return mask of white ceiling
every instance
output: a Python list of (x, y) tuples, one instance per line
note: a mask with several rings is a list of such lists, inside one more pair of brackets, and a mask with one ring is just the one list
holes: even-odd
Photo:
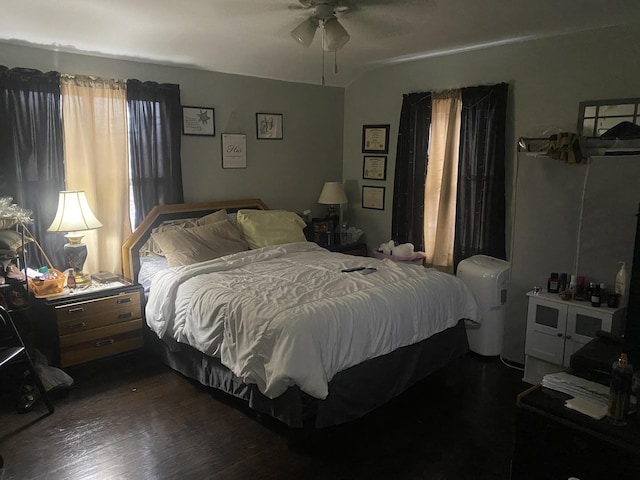
[[(320, 84), (322, 59), (321, 36), (317, 35), (309, 48), (304, 48), (292, 39), (289, 32), (309, 15), (309, 10), (290, 7), (300, 6), (296, 0), (3, 0), (0, 16), (0, 41), (57, 50), (164, 64), (187, 66), (214, 71), (316, 84)], [(338, 75), (333, 74), (333, 54), (326, 53), (326, 85), (346, 86), (363, 72), (384, 64), (494, 45), (605, 27), (640, 22), (640, 0), (348, 0), (357, 8), (338, 17), (352, 38), (338, 54)]]

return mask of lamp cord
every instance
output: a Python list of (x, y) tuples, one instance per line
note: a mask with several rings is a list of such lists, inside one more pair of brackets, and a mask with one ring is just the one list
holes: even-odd
[(322, 28), (322, 47), (321, 45), (322, 51), (322, 66), (321, 85), (324, 86), (325, 84), (325, 33), (326, 35), (325, 30), (324, 23), (323, 21)]

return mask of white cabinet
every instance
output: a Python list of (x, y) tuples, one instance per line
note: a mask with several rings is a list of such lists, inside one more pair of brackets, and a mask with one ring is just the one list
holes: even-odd
[(594, 307), (588, 302), (561, 300), (558, 294), (528, 292), (527, 329), (525, 347), (525, 372), (523, 380), (537, 385), (545, 374), (561, 371), (568, 367), (571, 355), (595, 337), (598, 329), (621, 336), (624, 331), (625, 310), (620, 308)]

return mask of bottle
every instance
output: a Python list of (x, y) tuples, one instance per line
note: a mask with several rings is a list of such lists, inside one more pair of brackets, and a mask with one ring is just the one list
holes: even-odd
[(585, 277), (583, 276), (578, 276), (577, 278), (577, 282), (574, 296), (576, 300), (585, 300), (586, 291), (585, 282)]
[(548, 286), (547, 291), (550, 293), (558, 293), (559, 291), (559, 282), (558, 273), (552, 272), (548, 280)]
[(67, 280), (67, 288), (72, 289), (76, 287), (76, 280), (74, 274), (73, 269), (69, 269), (68, 271)]
[(594, 286), (594, 287), (591, 294), (591, 305), (594, 307), (600, 307), (601, 305), (601, 288), (599, 284), (598, 284)]
[(625, 419), (628, 413), (629, 401), (631, 389), (633, 373), (633, 366), (628, 362), (627, 353), (621, 353), (619, 359), (612, 364), (610, 390), (608, 408), (608, 416), (614, 423), (619, 424), (625, 423)]
[(558, 288), (558, 292), (562, 295), (567, 288), (568, 286), (568, 280), (567, 275), (566, 273), (562, 273), (561, 275), (560, 273)]
[(595, 289), (595, 285), (593, 282), (589, 282), (588, 286), (585, 293), (584, 300), (587, 301), (591, 301), (591, 297)]
[(575, 298), (576, 291), (577, 287), (577, 277), (575, 274), (571, 274), (569, 284), (569, 288), (571, 295), (571, 299)]
[(623, 301), (626, 289), (627, 273), (626, 269), (625, 262), (618, 262), (621, 266), (617, 273), (615, 278), (615, 282), (614, 291), (618, 298), (619, 306), (624, 306)]

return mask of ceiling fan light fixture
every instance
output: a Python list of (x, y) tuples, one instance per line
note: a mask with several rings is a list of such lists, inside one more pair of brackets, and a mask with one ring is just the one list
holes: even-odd
[(333, 17), (324, 21), (324, 27), (326, 34), (326, 43), (325, 48), (329, 51), (335, 51), (343, 47), (349, 40), (350, 36), (344, 28), (338, 21), (337, 18)]
[(299, 43), (305, 47), (309, 47), (313, 40), (318, 24), (317, 20), (313, 17), (309, 17), (304, 21), (294, 28), (290, 33), (293, 38)]

